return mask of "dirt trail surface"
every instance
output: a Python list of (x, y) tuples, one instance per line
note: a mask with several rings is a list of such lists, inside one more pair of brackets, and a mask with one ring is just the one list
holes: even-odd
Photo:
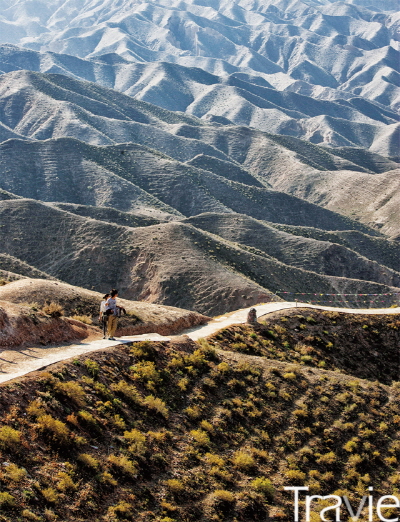
[[(171, 337), (161, 335), (157, 333), (148, 333), (139, 335), (121, 337), (114, 341), (99, 339), (68, 346), (23, 348), (14, 350), (5, 350), (1, 352), (0, 361), (0, 383), (9, 381), (57, 362), (91, 352), (122, 344), (130, 343), (144, 340), (169, 341)], [(385, 309), (353, 309), (326, 307), (301, 303), (285, 302), (256, 305), (258, 317), (281, 310), (295, 308), (309, 308), (357, 314), (400, 314), (400, 307)], [(205, 325), (195, 327), (191, 329), (182, 331), (179, 335), (186, 335), (193, 340), (209, 336), (221, 329), (232, 325), (246, 322), (248, 312), (251, 308), (246, 308), (217, 317)]]

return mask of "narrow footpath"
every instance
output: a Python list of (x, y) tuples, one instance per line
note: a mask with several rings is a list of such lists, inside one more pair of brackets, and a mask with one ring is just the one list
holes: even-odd
[[(146, 340), (161, 341), (169, 341), (172, 337), (163, 336), (156, 333), (149, 333), (133, 336), (124, 336), (113, 341), (101, 339), (89, 342), (84, 342), (74, 345), (48, 349), (49, 353), (43, 356), (38, 357), (34, 350), (29, 348), (19, 350), (20, 358), (16, 361), (7, 361), (7, 349), (0, 353), (0, 383), (6, 382), (34, 371), (42, 369), (54, 363), (105, 348)], [(272, 312), (298, 307), (342, 312), (356, 314), (371, 314), (375, 315), (386, 314), (400, 314), (400, 307), (381, 309), (352, 309), (328, 307), (292, 302), (275, 302), (255, 306), (258, 318)], [(176, 335), (187, 335), (193, 340), (209, 336), (221, 329), (236, 324), (245, 323), (250, 307), (225, 314), (215, 318), (205, 325), (198, 326), (181, 332)]]

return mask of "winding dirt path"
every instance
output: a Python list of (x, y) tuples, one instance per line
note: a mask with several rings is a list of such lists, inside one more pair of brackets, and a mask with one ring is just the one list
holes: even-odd
[[(24, 348), (16, 350), (5, 350), (0, 353), (0, 383), (6, 382), (34, 371), (42, 369), (54, 363), (98, 350), (122, 344), (146, 340), (167, 341), (172, 338), (155, 333), (121, 337), (114, 341), (100, 339), (69, 346), (32, 348)], [(280, 310), (298, 307), (342, 312), (356, 314), (400, 314), (400, 307), (384, 309), (351, 309), (327, 307), (302, 303), (288, 302), (262, 304), (255, 306), (258, 317)], [(248, 312), (250, 307), (225, 314), (215, 318), (207, 324), (180, 332), (179, 335), (187, 335), (193, 340), (208, 336), (223, 328), (246, 322)]]

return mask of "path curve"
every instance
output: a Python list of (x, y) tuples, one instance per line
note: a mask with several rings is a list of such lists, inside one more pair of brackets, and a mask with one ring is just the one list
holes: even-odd
[[(28, 358), (33, 356), (25, 353), (27, 359), (18, 364), (18, 370), (11, 372), (3, 372), (0, 376), (0, 384), (41, 369), (57, 362), (95, 351), (115, 346), (144, 340), (163, 341), (168, 341), (172, 338), (155, 333), (150, 333), (133, 336), (126, 336), (118, 338), (116, 341), (103, 340), (97, 340), (85, 343), (85, 342), (67, 347), (61, 347), (47, 356), (39, 358)], [(276, 311), (298, 307), (341, 312), (347, 313), (376, 315), (387, 314), (400, 314), (400, 307), (383, 309), (352, 309), (328, 307), (294, 302), (275, 302), (264, 304), (256, 305), (257, 315), (259, 317)], [(193, 341), (203, 337), (207, 337), (219, 330), (235, 324), (245, 323), (250, 307), (227, 313), (222, 316), (217, 317), (205, 325), (195, 327), (191, 329), (180, 332), (180, 335), (188, 335)]]

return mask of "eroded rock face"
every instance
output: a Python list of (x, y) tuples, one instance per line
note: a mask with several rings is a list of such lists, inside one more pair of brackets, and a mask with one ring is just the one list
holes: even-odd
[(34, 311), (31, 307), (18, 305), (4, 301), (0, 301), (0, 347), (5, 348), (9, 348), (25, 346), (57, 344), (61, 343), (79, 341), (98, 332), (95, 328), (68, 318), (57, 318), (51, 317), (41, 312)]
[(143, 324), (139, 323), (136, 325), (126, 325), (125, 327), (123, 320), (118, 322), (117, 335), (135, 335), (145, 333), (150, 333), (154, 332), (163, 335), (169, 335), (178, 333), (182, 331), (198, 325), (205, 324), (210, 318), (204, 315), (193, 312), (189, 312), (187, 315), (170, 319), (166, 319), (165, 322), (156, 324), (152, 323), (147, 323)]

